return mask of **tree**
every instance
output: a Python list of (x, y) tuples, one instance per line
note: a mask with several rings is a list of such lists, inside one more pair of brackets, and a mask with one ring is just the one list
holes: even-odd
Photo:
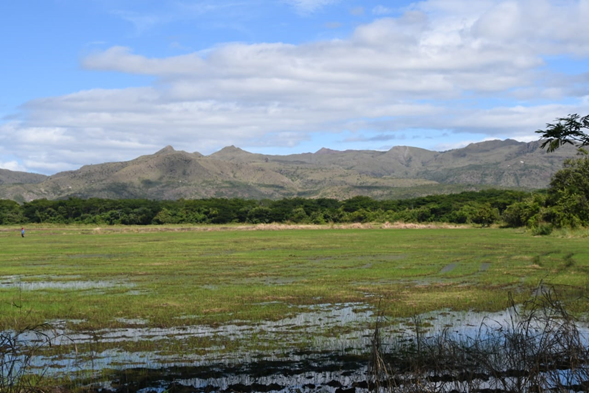
[(535, 132), (542, 134), (543, 143), (541, 147), (546, 148), (547, 152), (552, 152), (565, 144), (570, 144), (579, 148), (579, 152), (584, 154), (584, 157), (576, 159), (569, 159), (564, 162), (563, 168), (552, 176), (546, 203), (547, 209), (543, 217), (558, 227), (572, 227), (589, 224), (589, 158), (586, 151), (581, 147), (589, 145), (589, 136), (582, 130), (589, 130), (589, 115), (581, 117), (576, 113), (564, 118), (559, 118), (557, 123), (553, 124), (548, 123), (546, 130), (539, 130)]
[(547, 152), (553, 152), (561, 146), (566, 144), (570, 144), (579, 148), (589, 145), (589, 136), (582, 129), (589, 130), (589, 115), (581, 117), (577, 114), (571, 114), (567, 117), (557, 119), (558, 122), (554, 124), (548, 122), (545, 130), (537, 130), (536, 133), (542, 134), (541, 138), (543, 141), (541, 148), (546, 148)]
[(10, 200), (0, 200), (0, 225), (10, 224), (14, 224), (23, 223), (24, 219), (20, 206), (17, 202)]
[(471, 217), (471, 220), (473, 223), (480, 224), (482, 227), (489, 226), (499, 220), (499, 212), (497, 208), (493, 208), (489, 203), (484, 203), (476, 206), (474, 213)]
[(589, 157), (585, 157), (577, 159), (569, 159), (564, 162), (562, 169), (553, 175), (548, 192), (548, 205), (552, 207), (552, 214), (551, 221), (557, 226), (576, 226), (589, 224)]
[(527, 226), (531, 228), (536, 227), (545, 221), (546, 207), (545, 209), (547, 197), (544, 193), (536, 193), (526, 200), (513, 203), (504, 210), (502, 218), (509, 227), (516, 227)]

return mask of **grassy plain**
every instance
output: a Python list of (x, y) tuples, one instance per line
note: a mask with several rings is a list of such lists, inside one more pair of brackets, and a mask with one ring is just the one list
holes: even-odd
[[(319, 229), (245, 230), (239, 228), (173, 227), (118, 227), (102, 229), (69, 226), (65, 227), (30, 227), (24, 240), (17, 228), (3, 228), (0, 232), (0, 328), (12, 328), (26, 314), (27, 323), (61, 320), (78, 320), (68, 328), (82, 330), (123, 327), (141, 319), (149, 326), (168, 327), (194, 323), (214, 325), (235, 321), (251, 322), (282, 319), (310, 305), (355, 302), (369, 304), (392, 317), (403, 317), (438, 309), (493, 311), (505, 309), (509, 290), (518, 299), (525, 299), (541, 281), (561, 288), (572, 298), (584, 295), (589, 283), (589, 251), (586, 237), (534, 237), (522, 230), (462, 228), (458, 229), (342, 229), (323, 227)], [(587, 304), (582, 300), (577, 306), (582, 310)]]

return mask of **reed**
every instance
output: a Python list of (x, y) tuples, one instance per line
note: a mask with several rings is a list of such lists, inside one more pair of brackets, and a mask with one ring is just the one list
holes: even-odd
[[(380, 339), (373, 342), (368, 378), (374, 391), (400, 392), (517, 392), (555, 392), (586, 391), (589, 386), (589, 360), (588, 337), (581, 334), (578, 328), (579, 322), (567, 310), (554, 288), (541, 284), (529, 300), (519, 305), (514, 302), (513, 297), (509, 294), (509, 317), (504, 321), (485, 320), (480, 326), (476, 335), (465, 337), (452, 334), (446, 329), (439, 334), (428, 336), (421, 331), (419, 318), (415, 320), (415, 329), (411, 336), (403, 335), (392, 337), (389, 345), (383, 345)], [(374, 332), (376, 337), (379, 332), (378, 324)]]

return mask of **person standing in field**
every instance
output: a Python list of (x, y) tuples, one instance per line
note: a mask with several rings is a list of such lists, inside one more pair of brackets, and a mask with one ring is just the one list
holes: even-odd
[(25, 237), (25, 231), (24, 227), (21, 227), (21, 237), (25, 238), (23, 237)]

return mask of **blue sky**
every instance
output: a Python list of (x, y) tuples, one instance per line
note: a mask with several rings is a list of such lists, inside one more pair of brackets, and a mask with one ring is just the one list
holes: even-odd
[(209, 154), (229, 145), (264, 154), (287, 154), (316, 151), (322, 148), (387, 150), (398, 144), (442, 151), (489, 139), (536, 140), (534, 131), (557, 118), (573, 113), (589, 114), (589, 0), (425, 0), (421, 1), (283, 0), (159, 0), (22, 0), (0, 2), (0, 88), (0, 168), (50, 174), (92, 163), (128, 160), (171, 145), (180, 150)]

